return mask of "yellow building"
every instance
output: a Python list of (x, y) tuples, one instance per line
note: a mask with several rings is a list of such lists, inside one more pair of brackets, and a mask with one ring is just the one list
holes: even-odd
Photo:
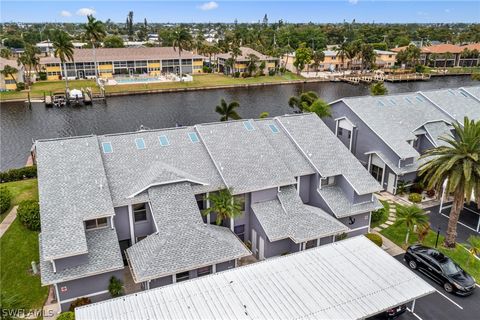
[(238, 72), (243, 73), (248, 71), (247, 69), (248, 63), (250, 60), (250, 55), (255, 55), (258, 59), (257, 65), (259, 66), (263, 61), (265, 64), (265, 68), (263, 71), (268, 73), (271, 70), (275, 70), (278, 64), (279, 59), (271, 56), (264, 55), (257, 51), (247, 47), (240, 47), (241, 55), (235, 58), (235, 65), (233, 69), (228, 65), (227, 61), (232, 58), (231, 53), (224, 53), (216, 55), (218, 71), (227, 74), (234, 72)]
[[(138, 75), (158, 76), (163, 73), (180, 73), (180, 58), (182, 62), (182, 73), (186, 74), (201, 73), (203, 69), (203, 64), (205, 57), (199, 55), (195, 55), (188, 51), (182, 51), (181, 56), (179, 58), (179, 52), (171, 47), (143, 47), (139, 48), (102, 48), (96, 49), (97, 70), (99, 77), (108, 78), (119, 75), (125, 75), (129, 76)], [(41, 67), (47, 74), (47, 80), (58, 80), (66, 74), (68, 74), (69, 79), (74, 79), (95, 78), (95, 66), (93, 49), (74, 49), (74, 60), (66, 63), (66, 71), (58, 58), (52, 57), (45, 57), (40, 60)]]
[(0, 57), (0, 70), (4, 70), (5, 66), (9, 66), (13, 68), (17, 69), (17, 73), (12, 75), (4, 75), (2, 72), (0, 75), (0, 91), (13, 90), (17, 89), (16, 83), (20, 82), (24, 82), (23, 71), (24, 71), (23, 66), (19, 66), (15, 60), (11, 60), (5, 59)]

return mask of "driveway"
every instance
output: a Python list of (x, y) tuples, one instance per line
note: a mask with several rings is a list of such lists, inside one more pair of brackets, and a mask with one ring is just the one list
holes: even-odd
[[(459, 222), (457, 225), (457, 238), (460, 243), (465, 243), (470, 235), (480, 236), (480, 233), (476, 232), (476, 228), (478, 227), (478, 220), (480, 216), (476, 207), (470, 206), (466, 206), (464, 210), (460, 214)], [(451, 208), (451, 204), (445, 204), (443, 208), (441, 214), (439, 211), (440, 207), (438, 205), (433, 207), (427, 208), (426, 210), (430, 211), (430, 223), (432, 230), (437, 231), (440, 226), (440, 234), (445, 235), (447, 229), (448, 221), (448, 216)]]
[[(422, 273), (417, 271), (413, 271), (437, 290), (437, 292), (416, 300), (414, 310), (414, 314), (408, 311), (401, 316), (398, 320), (426, 320), (430, 319), (439, 320), (452, 320), (454, 319), (469, 320), (479, 319), (480, 309), (480, 287), (478, 287), (472, 295), (465, 297), (461, 297), (444, 292), (442, 287), (437, 283), (432, 281)], [(408, 269), (408, 267), (403, 259), (403, 254), (393, 257), (404, 264)], [(412, 302), (406, 305), (411, 310), (412, 306)]]

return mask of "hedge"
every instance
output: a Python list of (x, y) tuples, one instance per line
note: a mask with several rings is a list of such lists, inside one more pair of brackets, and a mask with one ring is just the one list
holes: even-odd
[(25, 167), (16, 169), (11, 169), (7, 171), (3, 172), (0, 172), (0, 182), (9, 182), (22, 180), (32, 178), (36, 178), (37, 176), (37, 170), (36, 166), (27, 166), (29, 167)]
[(92, 303), (90, 299), (87, 297), (81, 297), (83, 298), (78, 298), (72, 302), (70, 306), (69, 311), (74, 312), (75, 308), (78, 307), (90, 304)]
[(20, 202), (19, 206), (17, 210), (17, 215), (22, 223), (29, 229), (33, 231), (40, 231), (40, 220), (39, 205), (36, 200), (25, 200)]
[(60, 320), (75, 320), (75, 315), (73, 311), (66, 311), (68, 312), (63, 312), (55, 319)]
[(377, 246), (381, 247), (383, 243), (383, 240), (381, 236), (377, 234), (371, 233), (367, 233), (365, 236), (370, 240), (376, 244)]
[(418, 193), (411, 193), (408, 198), (408, 200), (414, 203), (420, 203), (422, 200), (422, 195)]
[(11, 204), (11, 200), (12, 196), (9, 190), (5, 187), (0, 187), (0, 214), (2, 214), (4, 213), (10, 208)]

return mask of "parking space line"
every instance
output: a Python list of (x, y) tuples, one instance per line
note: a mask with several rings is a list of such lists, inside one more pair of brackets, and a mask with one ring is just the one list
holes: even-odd
[[(459, 224), (473, 231), (477, 232), (477, 230), (459, 221), (457, 221), (457, 224)], [(443, 216), (447, 218), (449, 218), (449, 216), (442, 213)]]
[(445, 299), (449, 300), (449, 301), (460, 309), (463, 310), (463, 307), (461, 306), (457, 303), (439, 291), (440, 290), (435, 289), (437, 292), (438, 293), (444, 297)]
[(411, 311), (411, 309), (407, 307), (407, 310), (414, 315), (417, 319), (422, 320), (423, 320), (420, 316), (415, 313)]

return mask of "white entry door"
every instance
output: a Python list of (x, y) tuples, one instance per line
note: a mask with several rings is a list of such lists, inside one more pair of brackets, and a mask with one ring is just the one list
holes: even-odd
[(251, 231), (251, 232), (252, 252), (254, 256), (256, 256), (257, 250), (257, 234), (255, 230), (253, 228)]
[(394, 193), (395, 179), (395, 174), (394, 174), (390, 172), (389, 171), (388, 178), (387, 191), (392, 194)]
[(264, 240), (260, 235), (259, 240), (259, 260), (263, 260), (265, 259), (264, 254)]

